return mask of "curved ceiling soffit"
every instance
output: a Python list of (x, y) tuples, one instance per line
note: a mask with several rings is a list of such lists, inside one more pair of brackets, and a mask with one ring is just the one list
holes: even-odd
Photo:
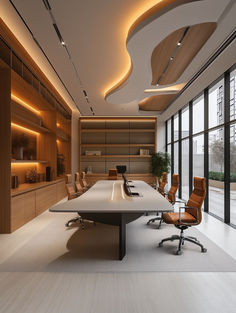
[(162, 112), (165, 107), (176, 97), (176, 94), (161, 94), (163, 95), (158, 95), (152, 96), (145, 98), (139, 102), (139, 109), (143, 111), (157, 111)]
[(163, 85), (172, 84), (176, 82), (187, 67), (213, 33), (217, 26), (217, 22), (208, 22), (185, 27), (177, 30), (172, 33), (167, 37), (159, 44), (154, 49), (151, 57), (152, 79), (152, 85)]
[[(133, 36), (140, 30), (148, 24), (153, 20), (164, 14), (170, 10), (183, 4), (191, 2), (201, 1), (203, 0), (164, 0), (166, 1), (161, 0), (156, 4), (148, 10), (139, 16), (132, 24), (127, 33), (126, 41), (126, 45)], [(129, 55), (130, 60), (129, 61), (129, 66), (127, 70), (123, 72), (125, 72), (124, 76), (111, 86), (104, 91), (104, 97), (105, 99), (112, 93), (120, 88), (126, 81), (129, 77), (132, 71), (132, 60)]]
[[(152, 81), (152, 71), (150, 65), (150, 57), (157, 45), (159, 43), (170, 34), (179, 29), (186, 27), (186, 25), (191, 25), (207, 23), (211, 22), (216, 23), (223, 9), (227, 3), (217, 2), (215, 5), (214, 10), (212, 10), (212, 1), (195, 1), (190, 3), (184, 4), (173, 9), (162, 15), (158, 19), (154, 19), (137, 32), (136, 28), (129, 32), (129, 40), (126, 46), (129, 53), (132, 57), (133, 70), (126, 75), (125, 79), (116, 84), (116, 86), (108, 90), (105, 98), (109, 103), (116, 104), (127, 103), (136, 99), (142, 99), (148, 95), (143, 91), (147, 88), (152, 86), (146, 83)], [(161, 32), (157, 32), (156, 29), (161, 29)], [(181, 83), (180, 81), (175, 83)]]

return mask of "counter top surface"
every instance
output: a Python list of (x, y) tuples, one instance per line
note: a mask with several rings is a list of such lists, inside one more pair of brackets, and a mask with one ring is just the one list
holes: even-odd
[(48, 182), (46, 181), (34, 183), (27, 183), (19, 184), (18, 188), (12, 189), (11, 190), (11, 196), (13, 197), (22, 194), (39, 189), (55, 184), (60, 182), (64, 181), (64, 178), (61, 178), (51, 181)]

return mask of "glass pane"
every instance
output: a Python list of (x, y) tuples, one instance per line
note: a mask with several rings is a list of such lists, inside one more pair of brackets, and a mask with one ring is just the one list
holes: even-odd
[(9, 65), (10, 65), (10, 50), (8, 46), (6, 44), (1, 38), (0, 40), (0, 58)]
[(232, 224), (236, 225), (236, 124), (234, 124), (230, 126), (230, 132), (232, 129), (232, 133), (235, 135), (230, 137), (230, 180), (231, 181), (230, 186), (230, 220)]
[(171, 141), (171, 120), (170, 118), (167, 122), (167, 143), (170, 143)]
[(204, 130), (204, 99), (203, 95), (201, 96), (193, 102), (193, 134), (195, 134)]
[(208, 103), (209, 109), (209, 128), (211, 128), (220, 125), (224, 123), (224, 81), (223, 79), (220, 81), (210, 89), (209, 90), (209, 105)]
[(174, 117), (174, 141), (178, 140), (179, 138), (179, 116), (177, 113)]
[(189, 139), (186, 139), (182, 141), (182, 199), (183, 199), (187, 200), (189, 197)]
[(197, 136), (193, 137), (193, 176), (204, 177), (204, 136), (202, 135)]
[(187, 107), (183, 109), (181, 114), (182, 122), (181, 120), (182, 126), (182, 138), (188, 137), (189, 135), (189, 106), (187, 106)]
[(230, 119), (231, 121), (236, 119), (236, 70), (234, 70), (234, 71), (230, 73)]
[(12, 54), (12, 69), (21, 76), (22, 76), (22, 70), (23, 68), (21, 60), (13, 53)]
[[(168, 174), (168, 190), (171, 186), (171, 168), (170, 166), (170, 170)], [(171, 160), (171, 145), (169, 145), (171, 144), (167, 145), (167, 151), (170, 157)]]
[(178, 174), (178, 154), (179, 148), (178, 150), (179, 146), (179, 143), (177, 142), (175, 143), (174, 144), (174, 173)]
[(219, 129), (209, 132), (209, 212), (213, 213), (219, 217), (224, 218), (224, 132), (223, 128), (219, 128)]

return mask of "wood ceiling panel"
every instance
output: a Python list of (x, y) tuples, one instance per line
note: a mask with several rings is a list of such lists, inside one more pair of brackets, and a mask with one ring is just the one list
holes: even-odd
[[(172, 84), (176, 82), (190, 63), (212, 34), (215, 31), (217, 24), (213, 22), (203, 23), (192, 26), (189, 28), (181, 44), (175, 52), (176, 45), (181, 39), (185, 30), (188, 28), (186, 27), (181, 29), (174, 32), (164, 39), (153, 51), (151, 59), (152, 73), (153, 74), (152, 85), (161, 84), (161, 85)], [(171, 61), (168, 60), (174, 55), (174, 59)], [(168, 68), (165, 70), (166, 66)]]
[(139, 110), (148, 111), (163, 111), (166, 106), (176, 97), (176, 94), (167, 94), (165, 95), (159, 95), (153, 96), (146, 98), (139, 102)]

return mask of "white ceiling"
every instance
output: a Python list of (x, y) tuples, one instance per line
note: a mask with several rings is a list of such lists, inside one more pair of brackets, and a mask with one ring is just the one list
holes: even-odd
[[(189, 80), (223, 41), (235, 26), (235, 20), (229, 19), (227, 24), (227, 6), (231, 0), (206, 0), (183, 5), (158, 18), (137, 31), (126, 46), (126, 39), (129, 28), (138, 16), (159, 1), (157, 0), (89, 0), (85, 1), (73, 0), (68, 1), (62, 0), (49, 0), (55, 20), (71, 55), (70, 60), (65, 49), (60, 43), (52, 24), (52, 20), (44, 5), (42, 0), (12, 0), (16, 7), (51, 61), (76, 102), (77, 106), (83, 115), (91, 115), (91, 112), (82, 92), (84, 88), (88, 95), (89, 101), (96, 115), (144, 115), (153, 114), (153, 112), (139, 112), (137, 102), (148, 95), (144, 93), (144, 89), (151, 88), (151, 70), (150, 59), (153, 48), (167, 35), (180, 27), (205, 21), (218, 21), (218, 26), (216, 31), (194, 59), (178, 81), (178, 83)], [(27, 30), (10, 4), (8, 0), (0, 0), (0, 15), (51, 81), (74, 110), (75, 106), (42, 54), (33, 41)], [(134, 66), (133, 71), (124, 86), (105, 100), (104, 93), (118, 79), (127, 72), (130, 64), (130, 56)], [(77, 77), (71, 61), (73, 61), (80, 77)], [(224, 23), (220, 22), (224, 17)]]

